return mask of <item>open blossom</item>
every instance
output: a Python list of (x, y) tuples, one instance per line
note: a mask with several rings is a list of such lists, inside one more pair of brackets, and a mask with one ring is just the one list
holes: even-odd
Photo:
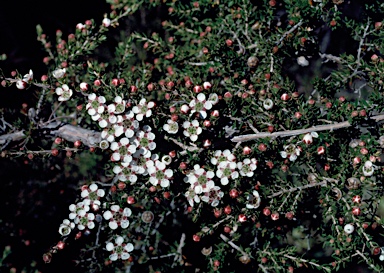
[(295, 161), (300, 154), (300, 149), (299, 149), (295, 146), (297, 145), (291, 144), (284, 146), (284, 151), (280, 152), (282, 158), (287, 158), (291, 161)]
[[(31, 82), (33, 79), (33, 71), (31, 70), (29, 70), (29, 73), (24, 75), (22, 80), (17, 81), (17, 83), (16, 84), (19, 89), (24, 89), (26, 85), (26, 84)], [(24, 88), (19, 88), (22, 84)]]
[(263, 105), (264, 109), (269, 110), (273, 108), (274, 104), (274, 102), (270, 99), (268, 98), (263, 101)]
[(229, 183), (229, 179), (235, 179), (239, 177), (239, 173), (236, 170), (237, 165), (236, 162), (224, 161), (220, 163), (216, 172), (216, 176), (221, 179), (220, 180), (222, 185), (226, 185)]
[(252, 193), (247, 195), (246, 208), (251, 209), (255, 209), (259, 207), (261, 202), (260, 196), (258, 192), (259, 191), (254, 190)]
[(119, 142), (112, 142), (110, 147), (112, 151), (114, 151), (111, 157), (112, 161), (121, 161), (126, 162), (128, 163), (132, 161), (132, 154), (134, 154), (135, 153), (137, 149), (136, 145), (135, 145), (131, 143), (130, 142), (128, 138), (124, 137), (119, 140)]
[(315, 132), (313, 132), (305, 134), (303, 138), (303, 142), (306, 144), (312, 144), (313, 142), (313, 138), (317, 138), (318, 136), (319, 135)]
[(77, 228), (80, 230), (84, 230), (85, 228), (92, 229), (95, 227), (95, 222), (94, 224), (95, 216), (93, 213), (87, 213), (83, 215), (81, 215), (79, 216), (74, 219), (74, 223), (77, 224)]
[(153, 114), (152, 113), (151, 107), (152, 109), (155, 105), (154, 102), (149, 102), (147, 103), (145, 98), (142, 98), (139, 103), (139, 104), (133, 107), (132, 110), (135, 115), (136, 113), (136, 119), (139, 121), (143, 120), (144, 117), (149, 117)]
[(224, 163), (225, 166), (227, 162), (234, 162), (236, 159), (236, 157), (232, 154), (230, 150), (227, 149), (223, 151), (219, 150), (216, 150), (213, 156), (210, 161), (213, 165), (217, 165), (218, 166), (222, 163)]
[(130, 109), (129, 111), (122, 115), (118, 115), (116, 125), (119, 126), (115, 129), (120, 133), (120, 132), (124, 133), (127, 138), (129, 138), (133, 137), (135, 133), (138, 129), (140, 125), (138, 121), (134, 118), (134, 114)]
[(99, 189), (97, 185), (98, 184), (93, 183), (92, 184), (88, 186), (86, 185), (82, 187), (81, 197), (85, 199), (83, 201), (86, 205), (91, 206), (93, 210), (97, 211), (101, 205), (100, 198), (104, 197), (105, 193), (104, 189)]
[(209, 192), (206, 192), (202, 193), (200, 197), (201, 201), (203, 201), (209, 204), (211, 204), (212, 207), (216, 207), (220, 202), (221, 198), (224, 196), (224, 192), (222, 192), (220, 187), (218, 186), (213, 186), (215, 187), (211, 188)]
[(154, 142), (155, 136), (155, 134), (151, 132), (152, 128), (150, 126), (146, 125), (141, 128), (143, 129), (136, 132), (135, 136), (132, 141), (136, 146), (137, 147), (137, 151), (134, 156), (137, 157), (141, 155), (142, 155), (147, 158), (151, 157), (151, 151), (155, 149), (156, 147), (156, 143)]
[(85, 228), (92, 229), (95, 227), (94, 220), (95, 220), (95, 216), (94, 214), (89, 212), (90, 208), (91, 207), (87, 204), (88, 202), (79, 202), (75, 205), (76, 204), (71, 204), (69, 207), (70, 212), (69, 217), (70, 220), (73, 220), (74, 224), (76, 224), (78, 229), (80, 230), (84, 230)]
[(133, 251), (134, 247), (133, 244), (129, 243), (128, 244), (124, 243), (124, 238), (121, 236), (117, 236), (114, 243), (110, 242), (106, 242), (106, 250), (111, 252), (113, 253), (108, 256), (111, 261), (115, 261), (119, 259), (123, 260), (127, 260), (130, 256), (129, 252)]
[(67, 219), (64, 219), (62, 224), (60, 225), (59, 230), (60, 235), (65, 236), (69, 235), (71, 231), (75, 228), (75, 224)]
[(186, 182), (190, 183), (196, 193), (199, 194), (203, 192), (209, 192), (215, 185), (213, 180), (212, 180), (215, 175), (214, 172), (210, 171), (206, 171), (205, 169), (200, 167), (201, 166), (197, 164), (195, 165), (194, 166), (194, 170), (189, 173), (184, 180)]
[(196, 193), (192, 185), (188, 189), (188, 191), (184, 194), (187, 199), (188, 202), (191, 207), (195, 206), (194, 205), (194, 203), (200, 203), (200, 198), (199, 194)]
[(148, 173), (150, 176), (149, 181), (152, 185), (156, 186), (159, 185), (164, 188), (164, 187), (168, 187), (170, 184), (170, 179), (172, 179), (173, 175), (173, 171), (170, 169), (166, 169), (166, 164), (159, 160), (151, 161), (153, 160), (147, 162), (149, 163), (147, 164), (148, 168)]
[(171, 134), (176, 134), (178, 132), (179, 126), (177, 122), (170, 119), (168, 119), (167, 122), (167, 124), (164, 124), (163, 127), (164, 130)]
[(59, 96), (58, 100), (61, 101), (66, 101), (70, 99), (73, 93), (73, 92), (69, 87), (67, 84), (63, 84), (61, 87), (57, 87), (55, 91), (58, 96)]
[(124, 182), (129, 181), (131, 185), (132, 184), (136, 183), (137, 179), (137, 175), (136, 174), (138, 173), (137, 168), (132, 162), (120, 162), (120, 164), (114, 166), (113, 171), (117, 176), (119, 180), (120, 181)]
[(206, 100), (206, 98), (205, 94), (201, 93), (199, 93), (196, 98), (189, 103), (190, 111), (190, 115), (191, 115), (196, 112), (200, 114), (203, 119), (204, 117), (204, 120), (207, 116), (206, 110), (210, 110), (212, 107), (212, 102), (208, 100)]
[(196, 120), (191, 121), (193, 122), (186, 121), (183, 123), (183, 127), (184, 129), (183, 134), (187, 137), (189, 137), (191, 141), (195, 142), (198, 138), (198, 135), (202, 133), (202, 129), (200, 126), (198, 121)]
[(86, 110), (87, 110), (89, 115), (92, 116), (98, 114), (100, 114), (104, 112), (106, 107), (105, 102), (106, 104), (106, 100), (104, 96), (98, 96), (94, 93), (92, 93), (88, 95), (88, 102), (86, 106)]
[(372, 176), (374, 172), (375, 167), (371, 161), (366, 161), (364, 164), (364, 166), (362, 168), (364, 176)]
[(251, 159), (247, 158), (242, 161), (243, 162), (238, 162), (237, 165), (240, 175), (244, 176), (251, 177), (254, 175), (254, 170), (256, 170), (257, 166), (257, 160), (254, 158)]
[(127, 208), (122, 208), (118, 205), (112, 205), (109, 210), (105, 211), (103, 214), (104, 219), (108, 221), (109, 221), (108, 226), (113, 230), (118, 228), (119, 226), (124, 229), (128, 227), (130, 223), (128, 219), (128, 218), (132, 213), (131, 209)]
[(71, 204), (69, 207), (70, 212), (69, 217), (70, 220), (72, 220), (79, 216), (83, 216), (90, 210), (90, 206), (88, 205), (84, 202), (79, 202), (76, 204)]
[(61, 68), (54, 70), (52, 73), (53, 77), (55, 77), (57, 79), (63, 78), (65, 76), (66, 70), (65, 68)]
[(106, 128), (105, 127), (101, 133), (101, 137), (103, 140), (107, 140), (109, 142), (113, 142), (115, 139), (115, 137), (119, 137), (120, 136), (124, 133), (123, 129), (119, 126), (115, 124), (112, 124), (112, 126)]
[(108, 112), (116, 114), (120, 114), (124, 112), (125, 111), (125, 107), (126, 101), (121, 98), (123, 97), (119, 96), (116, 96), (114, 99), (114, 103), (108, 105)]

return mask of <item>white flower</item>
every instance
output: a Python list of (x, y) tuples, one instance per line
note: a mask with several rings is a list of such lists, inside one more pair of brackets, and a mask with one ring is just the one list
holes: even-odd
[(111, 125), (113, 126), (104, 129), (101, 133), (101, 138), (108, 141), (108, 142), (112, 142), (116, 139), (114, 138), (117, 137), (121, 136), (124, 132), (121, 126), (119, 126), (115, 124)]
[(69, 87), (67, 84), (63, 84), (61, 87), (57, 87), (55, 91), (58, 96), (59, 96), (58, 100), (61, 101), (66, 101), (70, 99), (73, 93), (73, 92)]
[(263, 103), (263, 107), (267, 110), (269, 110), (273, 108), (274, 104), (272, 100), (268, 98), (264, 100)]
[(115, 243), (109, 242), (106, 243), (106, 250), (112, 252), (112, 253), (109, 257), (110, 261), (115, 261), (119, 259), (123, 260), (127, 260), (130, 256), (129, 252), (133, 251), (134, 248), (133, 244), (129, 243), (125, 244), (124, 242), (124, 238), (121, 236), (117, 236), (116, 240), (115, 238)]
[(298, 155), (300, 155), (300, 149), (299, 149), (295, 146), (297, 145), (291, 144), (284, 146), (284, 151), (280, 152), (282, 158), (289, 158), (289, 160), (293, 162), (294, 161), (296, 160)]
[(61, 68), (57, 69), (52, 72), (54, 78), (55, 77), (57, 79), (63, 78), (65, 76), (66, 70), (65, 68), (61, 69), (59, 69)]
[(198, 121), (196, 120), (191, 121), (193, 122), (186, 121), (183, 123), (183, 127), (184, 129), (183, 134), (187, 137), (189, 137), (191, 141), (195, 142), (198, 138), (198, 135), (202, 133), (202, 129), (200, 126)]
[(109, 221), (108, 226), (113, 230), (117, 229), (119, 226), (124, 229), (128, 227), (130, 223), (128, 219), (128, 218), (132, 213), (131, 209), (127, 208), (122, 208), (121, 209), (119, 205), (111, 205), (110, 210), (106, 210), (103, 214), (104, 219)]
[(364, 176), (372, 176), (374, 172), (375, 167), (371, 161), (366, 161), (364, 164), (364, 166), (362, 168)]
[(102, 114), (105, 110), (106, 106), (105, 105), (106, 100), (104, 96), (98, 96), (94, 93), (92, 93), (88, 95), (88, 102), (86, 106), (88, 113), (91, 116), (98, 114)]
[(250, 194), (248, 194), (247, 199), (246, 208), (250, 209), (254, 209), (259, 207), (261, 202), (261, 200), (258, 191), (254, 190), (252, 193), (252, 195)]
[(118, 115), (116, 124), (118, 125), (118, 128), (116, 128), (116, 131), (120, 133), (124, 133), (127, 138), (132, 138), (139, 127), (139, 121), (138, 121), (134, 118), (134, 114), (131, 110), (122, 115)]
[(85, 28), (85, 25), (81, 23), (79, 23), (76, 25), (76, 29), (81, 30)]
[(170, 119), (168, 119), (167, 122), (167, 124), (164, 124), (163, 127), (164, 130), (171, 134), (176, 134), (178, 131), (179, 127), (178, 123)]
[(313, 132), (305, 134), (303, 138), (303, 142), (306, 144), (312, 144), (313, 140), (313, 138), (317, 138), (318, 136), (319, 135), (315, 132)]
[(209, 93), (208, 101), (209, 101), (214, 105), (218, 103), (219, 99), (218, 95), (215, 93), (211, 93), (210, 95)]
[(349, 234), (353, 233), (354, 229), (354, 226), (351, 224), (346, 224), (344, 227), (344, 231), (348, 234)]
[(133, 113), (137, 114), (136, 115), (136, 119), (139, 121), (143, 120), (144, 116), (146, 117), (150, 117), (152, 114), (152, 112), (151, 107), (152, 109), (155, 105), (154, 102), (149, 102), (147, 103), (145, 98), (142, 98), (137, 106), (134, 106), (132, 109)]
[(95, 227), (94, 221), (95, 219), (95, 215), (92, 213), (86, 213), (85, 215), (79, 216), (74, 219), (74, 223), (77, 224), (77, 228), (80, 230), (84, 230), (85, 228), (92, 229)]
[(135, 144), (130, 143), (129, 139), (125, 137), (124, 137), (119, 140), (119, 142), (112, 142), (110, 147), (113, 152), (114, 150), (114, 152), (110, 158), (114, 161), (122, 161), (128, 163), (132, 161), (132, 155), (136, 152), (137, 148)]
[(209, 192), (215, 185), (213, 180), (212, 180), (215, 174), (211, 171), (207, 171), (203, 168), (199, 167), (201, 166), (197, 164), (195, 165), (194, 166), (194, 170), (186, 176), (184, 180), (189, 183), (190, 183), (196, 194), (199, 194), (203, 192)]
[(190, 110), (191, 108), (190, 115), (191, 115), (196, 112), (200, 113), (201, 116), (204, 120), (207, 116), (206, 110), (210, 110), (212, 107), (212, 101), (206, 100), (206, 98), (205, 94), (201, 93), (199, 93), (196, 99), (192, 100), (189, 104)]
[(99, 189), (97, 185), (98, 184), (93, 183), (92, 184), (88, 186), (86, 185), (82, 187), (81, 197), (84, 198), (83, 202), (93, 208), (93, 210), (97, 211), (101, 205), (100, 198), (104, 197), (105, 193), (104, 189)]
[(108, 112), (116, 114), (120, 114), (124, 112), (125, 111), (125, 107), (126, 101), (121, 98), (123, 97), (119, 96), (116, 96), (113, 104), (108, 105)]
[(254, 170), (256, 170), (257, 166), (257, 160), (254, 158), (251, 159), (247, 158), (242, 161), (243, 162), (238, 162), (237, 165), (240, 175), (244, 176), (251, 177), (254, 175)]
[(194, 205), (194, 203), (200, 203), (200, 201), (201, 201), (199, 196), (195, 191), (192, 185), (185, 194), (185, 198), (186, 197), (189, 204), (192, 208)]
[(210, 162), (214, 165), (219, 165), (224, 162), (224, 165), (226, 165), (226, 162), (233, 162), (237, 159), (236, 158), (231, 152), (229, 149), (227, 149), (223, 151), (220, 150), (216, 150), (213, 157), (211, 158)]
[(168, 187), (170, 184), (170, 179), (172, 179), (173, 175), (173, 171), (170, 169), (166, 169), (166, 164), (158, 160), (154, 161), (156, 162), (150, 161), (147, 163), (152, 162), (148, 167), (148, 172), (150, 176), (149, 181), (152, 185), (156, 186), (159, 185), (164, 188), (164, 187)]
[(79, 216), (84, 216), (90, 209), (89, 205), (83, 202), (79, 202), (76, 204), (71, 204), (69, 207), (70, 212), (69, 217), (70, 220), (72, 220)]
[(23, 77), (23, 81), (27, 83), (31, 82), (33, 79), (33, 71), (30, 69), (28, 74), (25, 74)]
[(21, 90), (25, 89), (27, 87), (27, 83), (22, 80), (17, 80), (16, 83), (16, 87)]
[(215, 187), (211, 188), (209, 192), (204, 192), (200, 197), (201, 201), (211, 204), (212, 207), (216, 207), (219, 203), (224, 194), (221, 190), (219, 186), (213, 186)]
[(80, 90), (83, 91), (87, 91), (89, 87), (89, 84), (85, 82), (81, 82), (83, 83), (80, 83)]
[(297, 58), (297, 63), (301, 66), (308, 66), (309, 64), (308, 60), (303, 56), (301, 56)]
[(59, 228), (59, 232), (62, 236), (66, 236), (70, 234), (70, 233), (75, 227), (75, 225), (72, 221), (71, 223), (68, 219), (64, 219), (62, 224), (61, 224)]
[(151, 132), (151, 127), (147, 125), (145, 125), (142, 130), (137, 131), (135, 135), (136, 136), (132, 141), (137, 147), (137, 151), (135, 156), (143, 155), (145, 157), (149, 158), (151, 155), (151, 151), (155, 149), (156, 147), (156, 143), (154, 142), (155, 136), (155, 134)]
[(110, 26), (111, 22), (112, 21), (108, 18), (104, 18), (102, 22), (103, 26), (108, 27)]
[(136, 183), (137, 179), (136, 172), (137, 169), (134, 164), (131, 163), (133, 162), (120, 162), (120, 165), (116, 165), (113, 167), (113, 171), (117, 176), (120, 181), (124, 182), (128, 181), (132, 184)]
[(237, 165), (235, 162), (226, 161), (219, 163), (218, 169), (216, 172), (216, 176), (221, 179), (220, 180), (222, 185), (226, 185), (229, 183), (229, 179), (235, 179), (239, 177), (239, 173), (235, 170)]

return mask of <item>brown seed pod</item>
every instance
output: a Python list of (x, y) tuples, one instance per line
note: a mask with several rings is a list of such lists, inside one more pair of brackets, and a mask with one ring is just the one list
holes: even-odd
[(248, 255), (244, 255), (240, 257), (239, 260), (240, 262), (244, 264), (248, 264), (251, 260)]
[(205, 248), (202, 249), (201, 252), (204, 256), (207, 256), (211, 254), (212, 252), (212, 245), (211, 247)]
[(152, 222), (154, 218), (154, 214), (150, 211), (144, 211), (141, 217), (141, 220), (145, 223), (150, 223)]
[(347, 179), (346, 187), (350, 190), (359, 188), (360, 184), (360, 180), (359, 179), (354, 177), (351, 177)]
[(333, 196), (337, 201), (341, 199), (342, 195), (342, 193), (340, 189), (336, 187), (332, 189)]
[(253, 68), (257, 66), (259, 62), (259, 59), (257, 57), (253, 56), (252, 56), (248, 58), (247, 63), (248, 67)]

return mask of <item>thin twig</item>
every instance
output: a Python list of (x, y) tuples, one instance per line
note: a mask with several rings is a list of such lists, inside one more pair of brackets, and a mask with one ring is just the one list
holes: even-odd
[[(330, 124), (328, 125), (320, 125), (304, 129), (291, 130), (274, 132), (275, 133), (263, 132), (255, 134), (250, 134), (246, 135), (236, 136), (231, 139), (232, 142), (237, 142), (241, 141), (241, 142), (253, 140), (261, 138), (272, 137), (270, 138), (277, 137), (281, 137), (292, 136), (309, 133), (312, 132), (325, 131), (329, 130), (330, 131), (351, 126), (351, 124), (348, 120), (343, 122)], [(382, 114), (383, 115), (378, 115), (370, 118), (376, 121), (384, 120), (384, 115)]]
[(300, 186), (288, 189), (282, 190), (271, 195), (267, 196), (267, 198), (273, 198), (277, 196), (279, 196), (285, 193), (290, 193), (298, 190), (300, 191), (304, 189), (310, 188), (318, 186), (326, 186), (327, 182), (325, 181), (324, 181), (317, 183), (313, 184), (309, 184), (302, 186)]
[(284, 254), (284, 257), (288, 258), (294, 261), (299, 261), (303, 263), (307, 263), (316, 267), (319, 267), (328, 272), (331, 272), (331, 269), (327, 267), (321, 265), (310, 261), (305, 259), (291, 256), (287, 254)]
[(276, 42), (276, 45), (279, 45), (285, 38), (287, 36), (291, 33), (295, 31), (297, 28), (303, 24), (303, 22), (301, 19), (299, 22), (288, 31), (284, 33), (280, 39)]
[(238, 251), (244, 256), (250, 257), (249, 256), (246, 252), (245, 252), (238, 246), (236, 244), (229, 240), (229, 238), (222, 234), (220, 234), (221, 239), (225, 242), (227, 243), (232, 247)]

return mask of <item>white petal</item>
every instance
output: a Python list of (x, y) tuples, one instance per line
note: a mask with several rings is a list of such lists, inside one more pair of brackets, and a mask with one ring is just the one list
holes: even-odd
[(115, 240), (115, 243), (118, 245), (120, 245), (124, 242), (124, 238), (122, 236), (118, 236)]
[(106, 250), (109, 251), (113, 251), (114, 249), (114, 244), (110, 242), (109, 241), (106, 245)]
[(125, 250), (129, 252), (133, 251), (134, 247), (132, 243), (130, 243), (126, 244), (126, 246), (124, 248)]
[(110, 221), (109, 223), (109, 227), (113, 230), (117, 229), (118, 225), (115, 221)]

